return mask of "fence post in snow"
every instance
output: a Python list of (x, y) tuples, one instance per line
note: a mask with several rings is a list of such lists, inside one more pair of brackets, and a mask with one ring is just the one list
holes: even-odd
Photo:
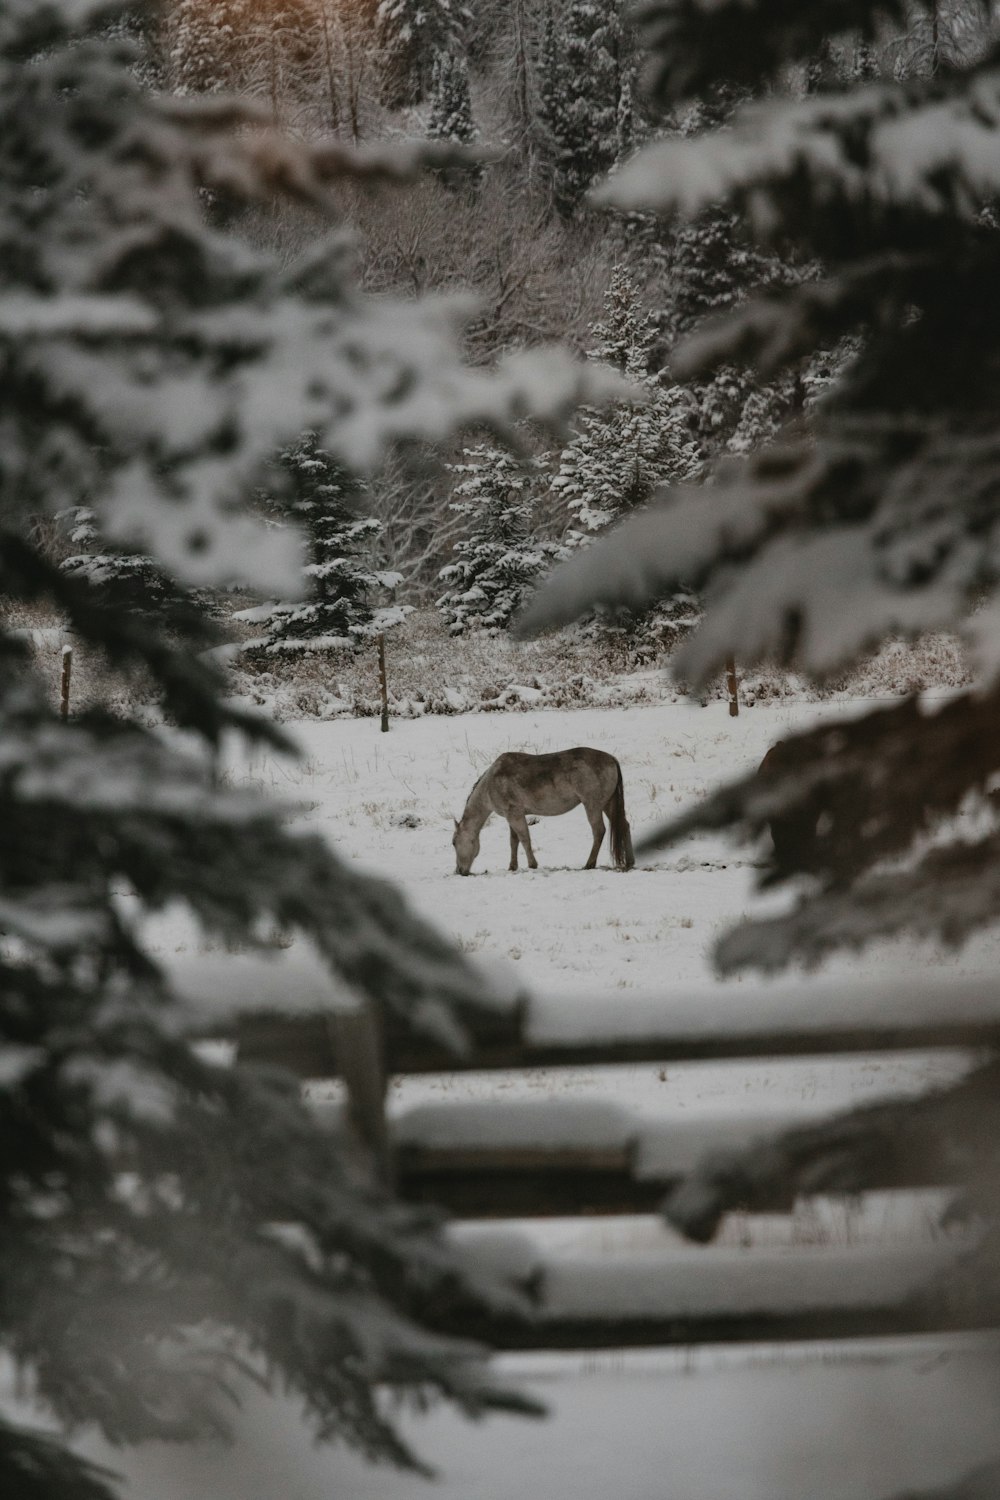
[(375, 1181), (386, 1187), (392, 1186), (392, 1167), (385, 1104), (387, 1081), (384, 1058), (381, 1020), (373, 1004), (368, 1001), (351, 1010), (335, 1010), (327, 1016), (328, 1033), (337, 1068), (347, 1091), (347, 1114), (354, 1136), (364, 1155), (367, 1167)]
[(68, 719), (69, 714), (73, 652), (72, 645), (68, 642), (64, 642), (62, 649), (62, 660), (60, 702), (60, 716), (64, 721)]
[(389, 728), (386, 666), (385, 651), (385, 636), (381, 632), (377, 637), (380, 691), (381, 699), (381, 732), (388, 732)]
[(735, 658), (729, 656), (726, 660), (726, 678), (729, 697), (729, 716), (736, 717), (739, 713), (738, 680), (736, 674)]

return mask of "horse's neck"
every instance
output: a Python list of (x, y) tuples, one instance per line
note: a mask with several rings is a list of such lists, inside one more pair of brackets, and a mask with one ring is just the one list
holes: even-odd
[(489, 777), (485, 774), (475, 785), (469, 795), (463, 813), (461, 821), (463, 827), (472, 827), (475, 831), (483, 826), (493, 811), (489, 795)]

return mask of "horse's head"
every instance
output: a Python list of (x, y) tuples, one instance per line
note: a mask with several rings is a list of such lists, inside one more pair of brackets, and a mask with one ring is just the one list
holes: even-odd
[(479, 852), (480, 846), (479, 832), (463, 826), (461, 822), (455, 819), (455, 829), (452, 841), (456, 856), (456, 873), (466, 876), (470, 873), (472, 864)]

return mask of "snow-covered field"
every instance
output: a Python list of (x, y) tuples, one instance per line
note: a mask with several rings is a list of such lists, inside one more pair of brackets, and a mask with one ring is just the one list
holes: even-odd
[[(151, 1453), (126, 1465), (143, 1500), (344, 1496), (354, 1500), (404, 1500), (435, 1492), (450, 1500), (518, 1500), (525, 1494), (577, 1500), (662, 1500), (841, 1500), (935, 1482), (990, 1451), (1000, 1407), (975, 1351), (927, 1340), (889, 1346), (801, 1347), (776, 1359), (759, 1351), (522, 1357), (505, 1363), (549, 1404), (552, 1416), (540, 1425), (496, 1418), (472, 1428), (445, 1410), (406, 1420), (412, 1439), (442, 1475), (437, 1485), (375, 1469), (334, 1449), (302, 1453), (301, 1430), (288, 1409), (253, 1396), (245, 1428), (254, 1456), (233, 1466), (219, 1455)], [(708, 1012), (719, 993), (708, 955), (714, 938), (753, 905), (754, 852), (712, 838), (645, 859), (628, 875), (604, 868), (581, 871), (591, 837), (582, 811), (542, 821), (531, 830), (540, 870), (509, 874), (507, 825), (488, 824), (472, 878), (455, 876), (451, 828), (476, 777), (504, 749), (544, 751), (589, 744), (616, 754), (623, 766), (628, 815), (637, 834), (727, 777), (751, 768), (793, 726), (870, 707), (868, 702), (754, 707), (732, 720), (720, 703), (424, 718), (394, 722), (388, 736), (370, 719), (300, 724), (303, 760), (290, 764), (268, 755), (229, 767), (233, 780), (249, 779), (300, 805), (299, 818), (328, 835), (348, 858), (399, 882), (415, 905), (480, 960), (506, 968), (523, 986), (564, 999), (599, 996), (622, 1008), (642, 995), (698, 992)], [(406, 1080), (394, 1086), (391, 1108), (398, 1117), (429, 1101), (608, 1098), (643, 1116), (792, 1109), (807, 1114), (953, 1076), (960, 1059), (885, 1055), (855, 1060), (558, 1070)], [(822, 1219), (814, 1212), (735, 1226), (728, 1243), (780, 1246), (911, 1233), (934, 1237), (932, 1217), (897, 1225), (885, 1205)], [(950, 980), (996, 971), (998, 938), (986, 935), (957, 956), (911, 942), (835, 965), (823, 978), (920, 977), (935, 969)], [(537, 1240), (582, 1258), (671, 1249), (669, 1232), (653, 1219), (599, 1222), (586, 1231), (557, 1221), (530, 1226)], [(808, 1007), (810, 980), (793, 977)], [(736, 980), (751, 1004), (756, 983)]]
[[(303, 804), (306, 825), (323, 830), (346, 856), (397, 881), (418, 907), (471, 953), (512, 966), (526, 986), (552, 993), (607, 992), (626, 1005), (628, 990), (713, 984), (709, 953), (714, 938), (751, 906), (755, 851), (705, 837), (643, 860), (628, 875), (609, 869), (606, 846), (597, 871), (581, 872), (591, 837), (582, 809), (537, 823), (531, 831), (540, 870), (508, 873), (508, 830), (496, 817), (483, 832), (481, 853), (468, 880), (455, 878), (451, 828), (476, 777), (504, 750), (543, 752), (588, 744), (618, 756), (623, 768), (627, 810), (634, 834), (640, 834), (716, 785), (757, 765), (769, 745), (794, 727), (871, 708), (872, 701), (760, 705), (730, 719), (725, 704), (667, 703), (640, 707), (462, 715), (393, 721), (387, 736), (371, 718), (294, 725), (304, 756), (295, 763), (265, 755), (232, 771), (233, 777), (249, 777), (276, 795)], [(979, 972), (1000, 949), (996, 940), (982, 940), (957, 957), (907, 943), (854, 963), (840, 963), (837, 970), (871, 973), (942, 966), (952, 975)]]

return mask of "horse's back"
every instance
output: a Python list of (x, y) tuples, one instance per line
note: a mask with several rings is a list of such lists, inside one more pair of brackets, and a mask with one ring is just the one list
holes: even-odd
[(618, 768), (618, 761), (608, 753), (589, 747), (575, 747), (568, 750), (536, 754), (524, 752), (505, 752), (495, 760), (490, 770), (504, 774), (550, 774), (554, 771), (569, 771), (582, 768), (599, 769)]
[(582, 801), (587, 802), (598, 796), (606, 799), (614, 792), (620, 772), (617, 760), (605, 752), (588, 747), (575, 747), (569, 750), (539, 754), (520, 752), (504, 752), (491, 766), (489, 774), (498, 799), (503, 803), (520, 802), (528, 811), (544, 815), (568, 810)]

